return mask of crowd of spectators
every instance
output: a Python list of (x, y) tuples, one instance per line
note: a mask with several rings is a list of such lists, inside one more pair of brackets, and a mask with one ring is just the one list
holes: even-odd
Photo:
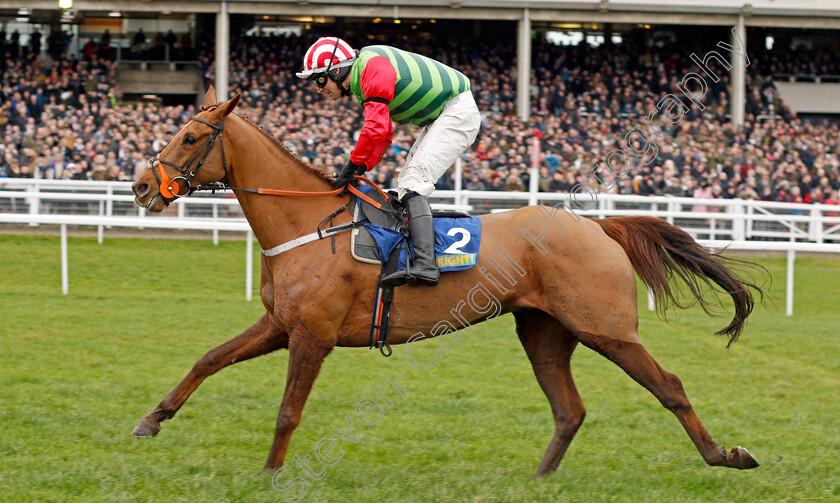
[[(777, 201), (837, 203), (840, 178), (837, 124), (806, 124), (782, 103), (767, 73), (769, 66), (784, 64), (776, 53), (760, 52), (750, 57), (775, 63), (748, 67), (746, 123), (737, 129), (729, 125), (728, 74), (720, 68), (720, 82), (708, 80), (702, 109), (680, 94), (686, 111), (677, 121), (643, 120), (664, 96), (675, 91), (676, 85), (688, 72), (699, 71), (686, 56), (701, 49), (650, 46), (628, 37), (623, 44), (563, 46), (534, 42), (531, 87), (532, 118), (526, 123), (515, 117), (515, 45), (491, 40), (416, 39), (391, 43), (435, 58), (469, 75), (484, 120), (477, 141), (463, 156), (463, 187), (471, 190), (528, 191), (533, 143), (540, 143), (538, 190), (563, 193), (587, 179), (601, 191), (628, 194), (760, 199)], [(79, 58), (63, 50), (46, 52), (18, 47), (2, 33), (0, 71), (0, 176), (112, 180), (133, 180), (195, 111), (192, 106), (159, 107), (123, 101), (116, 79), (115, 64), (94, 52)], [(311, 84), (294, 77), (311, 37), (242, 37), (235, 40), (230, 58), (230, 91), (243, 94), (238, 112), (265, 128), (291, 150), (315, 166), (331, 173), (344, 164), (362, 122), (362, 108), (353, 100), (334, 103), (314, 93)], [(384, 186), (392, 186), (418, 131), (412, 126), (397, 126), (392, 147), (370, 176)], [(644, 156), (620, 167), (623, 174), (614, 180), (602, 165), (605, 154), (617, 148), (628, 150), (624, 137), (636, 128), (629, 141)], [(212, 47), (198, 45), (196, 53), (208, 84), (214, 75)], [(454, 187), (454, 170), (437, 183), (443, 189)], [(823, 68), (834, 68), (830, 56), (816, 58)], [(132, 45), (147, 47), (136, 33)]]

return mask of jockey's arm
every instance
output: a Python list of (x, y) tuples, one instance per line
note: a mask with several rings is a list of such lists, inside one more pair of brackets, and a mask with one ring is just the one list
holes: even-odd
[(370, 59), (361, 74), (360, 81), (362, 92), (365, 97), (364, 108), (364, 124), (355, 148), (351, 153), (350, 160), (357, 165), (365, 165), (368, 171), (374, 168), (380, 161), (393, 138), (393, 129), (387, 104), (394, 98), (396, 75), (394, 68), (385, 57), (379, 56)]

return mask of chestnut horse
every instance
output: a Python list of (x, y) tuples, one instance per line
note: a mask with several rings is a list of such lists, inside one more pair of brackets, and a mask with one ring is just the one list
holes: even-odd
[[(720, 333), (735, 341), (753, 307), (752, 289), (761, 290), (732, 272), (726, 259), (705, 250), (683, 231), (658, 218), (632, 217), (587, 220), (566, 209), (528, 207), (482, 217), (483, 233), (476, 267), (443, 275), (437, 287), (404, 287), (396, 289), (392, 306), (388, 339), (391, 344), (411, 343), (414, 333), (440, 335), (440, 321), (455, 330), (510, 311), (515, 315), (516, 331), (554, 414), (555, 433), (534, 476), (554, 472), (584, 418), (586, 412), (570, 372), (570, 358), (578, 342), (611, 360), (651, 393), (677, 417), (707, 464), (744, 469), (759, 466), (755, 458), (742, 446), (728, 450), (714, 441), (695, 413), (677, 376), (664, 371), (639, 340), (635, 271), (653, 291), (660, 305), (677, 301), (668, 281), (675, 274), (688, 283), (691, 293), (705, 306), (703, 286), (715, 284), (735, 301), (735, 316)], [(274, 440), (264, 468), (281, 468), (292, 435), (323, 362), (334, 347), (367, 347), (379, 267), (357, 262), (350, 255), (350, 231), (336, 235), (337, 254), (332, 255), (330, 239), (319, 240), (261, 260), (260, 296), (266, 311), (255, 324), (236, 337), (205, 354), (182, 381), (133, 430), (134, 437), (154, 437), (160, 430), (160, 422), (173, 417), (198, 386), (208, 377), (227, 366), (284, 348), (289, 350), (287, 381), (276, 423)], [(187, 195), (191, 186), (221, 181), (232, 187), (286, 189), (309, 192), (332, 192), (331, 178), (301, 161), (272, 137), (234, 113), (239, 96), (219, 104), (212, 86), (205, 96), (205, 108), (176, 135), (133, 186), (137, 205), (159, 213), (174, 196)], [(279, 197), (236, 191), (240, 205), (262, 248), (267, 250), (314, 231), (323, 218), (350, 200), (346, 193), (314, 198)], [(483, 298), (497, 301), (497, 312), (463, 301), (477, 284), (485, 285)], [(346, 212), (335, 219), (335, 225), (350, 221)]]

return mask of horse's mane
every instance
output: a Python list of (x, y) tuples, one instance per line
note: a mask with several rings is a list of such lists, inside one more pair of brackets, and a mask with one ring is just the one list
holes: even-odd
[(261, 126), (253, 122), (248, 118), (237, 113), (236, 115), (257, 130), (266, 137), (270, 139), (275, 146), (284, 154), (292, 159), (297, 164), (313, 173), (330, 186), (334, 184), (334, 178), (323, 171), (313, 166), (306, 162), (293, 152), (279, 140)]

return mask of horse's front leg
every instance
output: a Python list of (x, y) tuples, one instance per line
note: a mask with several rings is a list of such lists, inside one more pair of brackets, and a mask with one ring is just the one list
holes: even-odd
[(276, 470), (282, 466), (292, 433), (300, 423), (303, 408), (324, 360), (333, 348), (334, 344), (329, 343), (315, 336), (305, 328), (292, 331), (289, 342), (289, 360), (286, 386), (275, 429), (275, 437), (265, 465), (265, 470)]
[(160, 422), (172, 418), (195, 390), (207, 377), (232, 364), (259, 356), (288, 346), (288, 334), (282, 329), (273, 324), (266, 313), (252, 326), (238, 336), (206, 353), (194, 366), (188, 374), (160, 403), (157, 407), (140, 421), (131, 434), (136, 437), (154, 437), (160, 430)]

